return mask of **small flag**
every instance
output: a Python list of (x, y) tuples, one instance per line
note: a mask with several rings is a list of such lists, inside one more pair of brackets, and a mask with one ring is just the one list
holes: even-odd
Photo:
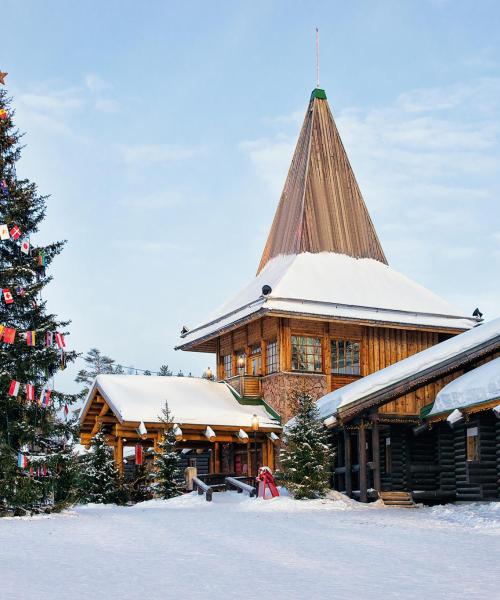
[(65, 417), (67, 418), (67, 417), (69, 413), (69, 408), (67, 404), (65, 404), (63, 409)]
[(4, 288), (3, 291), (3, 296), (5, 304), (9, 305), (13, 303), (14, 301), (11, 293), (9, 289), (8, 288)]
[(38, 256), (37, 258), (37, 262), (38, 266), (45, 267), (46, 265), (46, 261), (45, 252), (43, 251), (41, 251)]
[(21, 286), (17, 286), (15, 289), (16, 295), (19, 296), (24, 296), (25, 294), (25, 289)]
[(9, 391), (9, 395), (12, 396), (18, 396), (20, 387), (20, 382), (16, 381), (17, 380), (12, 380), (10, 384)]
[(61, 349), (60, 358), (60, 368), (61, 370), (65, 370), (66, 366), (66, 354), (63, 349), (62, 351)]
[(50, 404), (51, 394), (51, 390), (49, 389), (43, 389), (41, 393), (39, 403), (41, 406), (48, 407)]
[(12, 239), (17, 240), (21, 237), (21, 231), (17, 225), (14, 225), (10, 231), (10, 235)]
[(2, 120), (6, 120), (8, 118), (8, 114), (6, 110), (4, 109), (0, 109), (0, 119)]
[(18, 452), (18, 459), (17, 466), (20, 468), (26, 468), (29, 462), (28, 457), (20, 452)]
[(56, 343), (59, 349), (61, 349), (65, 347), (66, 346), (65, 342), (64, 335), (61, 333), (56, 332), (55, 337)]
[(26, 337), (27, 345), (30, 346), (35, 346), (36, 344), (36, 331), (27, 331), (26, 333)]
[(8, 344), (13, 344), (15, 339), (16, 330), (13, 328), (6, 327), (4, 328), (3, 337), (3, 341)]
[(35, 399), (35, 388), (33, 384), (26, 384), (26, 400), (30, 401), (34, 401)]
[(46, 332), (46, 345), (47, 347), (51, 347), (53, 344), (53, 332)]
[(27, 255), (29, 255), (30, 251), (30, 240), (28, 239), (24, 239), (21, 245), (21, 252)]
[(4, 197), (9, 195), (9, 192), (7, 184), (5, 179), (2, 179), (0, 182), (0, 189)]
[(143, 463), (143, 451), (142, 444), (136, 444), (135, 449), (135, 464), (138, 465), (142, 465)]
[(8, 228), (7, 224), (1, 224), (0, 227), (0, 239), (2, 240), (6, 240), (10, 239), (9, 229)]

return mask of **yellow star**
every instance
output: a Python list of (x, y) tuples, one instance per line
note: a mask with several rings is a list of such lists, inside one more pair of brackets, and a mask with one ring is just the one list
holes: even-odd
[(0, 71), (0, 84), (5, 85), (5, 81), (4, 80), (8, 73)]

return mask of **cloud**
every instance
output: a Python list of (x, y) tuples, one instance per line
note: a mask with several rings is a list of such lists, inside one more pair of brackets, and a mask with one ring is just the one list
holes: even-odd
[(172, 144), (138, 144), (134, 145), (121, 145), (117, 148), (124, 162), (129, 164), (148, 163), (152, 164), (191, 159), (202, 155), (206, 152), (205, 148), (197, 146), (187, 146)]
[(111, 84), (104, 80), (94, 73), (88, 73), (85, 78), (85, 85), (90, 91), (95, 93), (104, 91), (109, 89), (112, 87)]
[(94, 104), (95, 110), (106, 113), (115, 113), (119, 112), (120, 108), (119, 104), (116, 100), (108, 99), (101, 98), (96, 100)]

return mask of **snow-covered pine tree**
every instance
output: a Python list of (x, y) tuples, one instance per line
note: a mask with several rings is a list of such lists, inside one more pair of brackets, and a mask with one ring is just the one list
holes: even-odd
[[(62, 407), (73, 404), (77, 397), (52, 390), (50, 394), (42, 395), (42, 391), (51, 388), (53, 375), (76, 357), (76, 353), (64, 351), (64, 330), (70, 321), (59, 321), (47, 308), (41, 292), (51, 280), (46, 270), (63, 248), (64, 242), (57, 242), (46, 245), (37, 244), (35, 236), (45, 215), (47, 196), (39, 195), (36, 185), (28, 180), (16, 177), (16, 164), (21, 156), (20, 134), (13, 122), (14, 111), (6, 91), (2, 89), (0, 93), (0, 294), (0, 477), (0, 505), (7, 509), (14, 507), (28, 509), (51, 497), (56, 475), (64, 465), (57, 463), (57, 456), (67, 444), (73, 432), (73, 423), (60, 417)], [(27, 384), (34, 385), (35, 396), (31, 395), (32, 389)], [(21, 466), (16, 467), (18, 456)]]
[(113, 503), (120, 500), (120, 479), (118, 471), (115, 464), (113, 450), (106, 441), (104, 432), (101, 429), (91, 440), (89, 453), (82, 457), (82, 462), (78, 479), (78, 500), (83, 503)]
[(168, 365), (161, 365), (159, 372), (159, 375), (162, 376), (172, 376), (172, 372), (169, 368)]
[(106, 355), (103, 355), (99, 349), (95, 348), (91, 348), (83, 358), (86, 365), (87, 366), (79, 371), (75, 380), (78, 384), (83, 382), (84, 386), (78, 396), (83, 399), (87, 396), (89, 389), (96, 376), (100, 374), (123, 373), (123, 370), (119, 364), (116, 368), (114, 364), (115, 360)]
[(155, 467), (153, 473), (153, 485), (156, 495), (164, 499), (172, 498), (179, 495), (182, 475), (180, 468), (180, 456), (176, 449), (176, 437), (172, 426), (174, 422), (168, 406), (168, 402), (166, 402), (160, 418), (165, 427), (162, 437), (158, 445), (158, 451), (154, 453), (155, 463)]
[(280, 452), (281, 470), (281, 481), (296, 499), (306, 499), (320, 497), (324, 495), (328, 489), (331, 462), (333, 457), (332, 452), (327, 443), (327, 431), (321, 421), (317, 407), (311, 396), (305, 393), (299, 393), (296, 402), (298, 410), (293, 422), (286, 432), (285, 448)]

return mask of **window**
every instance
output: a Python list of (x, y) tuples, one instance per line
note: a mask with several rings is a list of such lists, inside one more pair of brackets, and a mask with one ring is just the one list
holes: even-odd
[(278, 348), (277, 341), (272, 341), (267, 343), (266, 360), (266, 373), (268, 374), (273, 373), (278, 371)]
[(322, 372), (322, 352), (321, 339), (317, 338), (301, 336), (292, 336), (292, 370), (296, 371), (311, 372)]
[(478, 427), (468, 427), (467, 430), (467, 462), (480, 462), (479, 436), (478, 431)]
[(331, 340), (331, 373), (338, 374), (343, 374), (360, 375), (360, 343), (346, 340)]
[(260, 344), (255, 344), (257, 345), (252, 346), (250, 353), (250, 373), (253, 375), (260, 375), (261, 371), (261, 348)]
[(223, 362), (224, 378), (228, 378), (232, 376), (232, 356), (230, 355), (224, 355), (223, 358)]
[(391, 444), (391, 440), (389, 436), (385, 441), (385, 470), (386, 474), (391, 474), (392, 468)]

